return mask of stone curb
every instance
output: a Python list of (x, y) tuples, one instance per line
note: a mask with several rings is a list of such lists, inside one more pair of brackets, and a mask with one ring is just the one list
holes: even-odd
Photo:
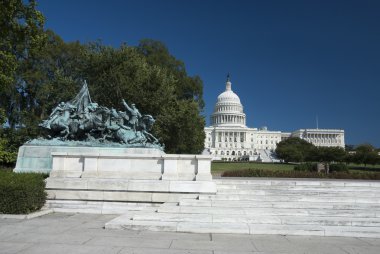
[(19, 220), (26, 219), (30, 219), (38, 217), (52, 213), (54, 211), (51, 209), (45, 209), (33, 213), (27, 214), (0, 214), (0, 219), (21, 219)]

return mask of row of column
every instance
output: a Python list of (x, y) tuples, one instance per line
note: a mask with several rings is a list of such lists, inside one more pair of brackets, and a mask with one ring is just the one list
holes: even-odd
[(237, 106), (217, 106), (216, 109), (217, 107), (216, 111), (219, 112), (224, 111), (222, 112), (229, 111), (235, 111), (242, 112), (241, 107)]
[(306, 138), (318, 138), (316, 139), (323, 138), (337, 138), (338, 135), (336, 134), (323, 134), (311, 133), (307, 133), (306, 136)]
[[(219, 142), (245, 142), (246, 140), (246, 133), (244, 132), (216, 132), (216, 140)], [(230, 139), (231, 137), (231, 141)]]
[(213, 123), (215, 124), (232, 123), (245, 124), (245, 117), (241, 116), (231, 115), (218, 115), (213, 117)]
[(306, 134), (306, 139), (307, 141), (311, 141), (313, 143), (340, 143), (339, 136), (340, 135), (334, 134), (322, 134), (310, 133)]

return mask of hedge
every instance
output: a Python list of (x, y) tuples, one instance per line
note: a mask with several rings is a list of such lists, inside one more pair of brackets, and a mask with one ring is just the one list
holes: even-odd
[(16, 173), (10, 172), (0, 171), (0, 213), (7, 214), (25, 214), (40, 210), (45, 203), (46, 197), (44, 175), (35, 173)]
[[(306, 171), (313, 172), (317, 171), (317, 163), (312, 163), (308, 162), (306, 163), (302, 163), (294, 166), (294, 170), (297, 171)], [(330, 173), (333, 172), (344, 172), (348, 173), (349, 171), (348, 167), (346, 164), (334, 163), (330, 163), (329, 165), (329, 169)]]
[(225, 171), (222, 175), (222, 177), (269, 177), (292, 178), (320, 178), (343, 179), (353, 179), (374, 180), (380, 180), (380, 173), (364, 172), (359, 173), (341, 172), (333, 172), (328, 174), (322, 173), (305, 171), (275, 170), (250, 169), (249, 169), (243, 170), (233, 170)]

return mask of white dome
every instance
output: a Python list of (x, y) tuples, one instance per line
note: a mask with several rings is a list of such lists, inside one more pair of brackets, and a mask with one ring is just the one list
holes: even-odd
[(217, 102), (229, 102), (241, 104), (240, 99), (237, 94), (236, 94), (231, 90), (226, 90), (226, 91), (220, 94), (217, 98)]
[(214, 113), (212, 114), (211, 119), (212, 125), (216, 126), (225, 125), (232, 126), (230, 125), (237, 126), (245, 126), (245, 115), (243, 111), (243, 107), (237, 94), (234, 93), (231, 88), (232, 84), (230, 81), (228, 75), (226, 85), (226, 90), (217, 97), (217, 102), (214, 109)]

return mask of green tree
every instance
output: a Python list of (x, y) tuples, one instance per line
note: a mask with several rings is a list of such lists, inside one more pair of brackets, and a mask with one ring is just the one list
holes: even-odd
[(152, 132), (166, 145), (166, 152), (173, 153), (200, 153), (204, 147), (204, 129), (205, 123), (204, 118), (200, 115), (199, 104), (196, 100), (188, 99), (184, 99), (177, 96), (176, 90), (179, 81), (170, 70), (160, 65), (149, 64), (145, 56), (140, 53), (135, 47), (131, 47), (124, 45), (117, 49), (110, 47), (105, 47), (98, 43), (95, 43), (88, 46), (86, 65), (84, 69), (83, 76), (89, 80), (90, 88), (94, 100), (102, 105), (122, 109), (121, 99), (125, 98), (129, 103), (135, 103), (142, 113), (151, 113), (157, 120)]
[(275, 151), (278, 157), (286, 162), (303, 162), (308, 161), (311, 155), (312, 150), (313, 152), (314, 145), (308, 142), (297, 137), (292, 137), (278, 143), (277, 147)]
[(86, 47), (77, 42), (69, 43), (65, 43), (59, 36), (48, 30), (46, 34), (47, 39), (45, 45), (38, 50), (35, 50), (34, 54), (23, 62), (21, 68), (22, 77), (24, 84), (22, 91), (24, 95), (20, 108), (22, 113), (20, 117), (22, 123), (28, 127), (29, 133), (27, 135), (32, 137), (38, 135), (37, 125), (50, 114), (51, 110), (60, 102), (69, 100), (77, 93), (80, 88), (80, 82), (82, 75), (82, 70), (85, 64)]
[(326, 169), (326, 173), (329, 173), (329, 167), (332, 162), (344, 162), (346, 158), (347, 154), (345, 150), (343, 148), (339, 147), (315, 147), (312, 151), (311, 153), (310, 160), (320, 162), (324, 164)]
[(9, 125), (13, 128), (20, 123), (20, 114), (21, 116), (20, 105), (25, 94), (23, 90), (25, 83), (22, 78), (22, 74), (20, 68), (24, 61), (34, 54), (35, 50), (37, 50), (44, 44), (45, 36), (43, 30), (44, 18), (42, 14), (36, 10), (36, 1), (32, 0), (28, 2), (20, 0), (9, 0), (5, 1), (0, 1), (0, 84), (0, 97), (2, 98), (0, 102), (0, 107), (4, 108)]
[(353, 157), (353, 162), (357, 163), (358, 164), (364, 164), (365, 166), (368, 164), (374, 164), (378, 163), (379, 157), (378, 153), (376, 151), (372, 145), (368, 144), (361, 144), (363, 145), (359, 145), (355, 150), (355, 153)]
[(175, 91), (178, 99), (193, 100), (197, 102), (201, 111), (204, 107), (203, 92), (203, 83), (199, 76), (190, 77), (187, 74), (184, 63), (176, 58), (170, 54), (168, 49), (162, 42), (149, 39), (142, 39), (137, 47), (139, 53), (145, 56), (146, 61), (151, 65), (156, 65), (161, 67), (169, 71), (175, 78), (177, 80), (175, 88)]
[(335, 162), (344, 162), (347, 154), (345, 150), (343, 148), (339, 147), (315, 147), (312, 152), (312, 161), (316, 161), (328, 163)]

